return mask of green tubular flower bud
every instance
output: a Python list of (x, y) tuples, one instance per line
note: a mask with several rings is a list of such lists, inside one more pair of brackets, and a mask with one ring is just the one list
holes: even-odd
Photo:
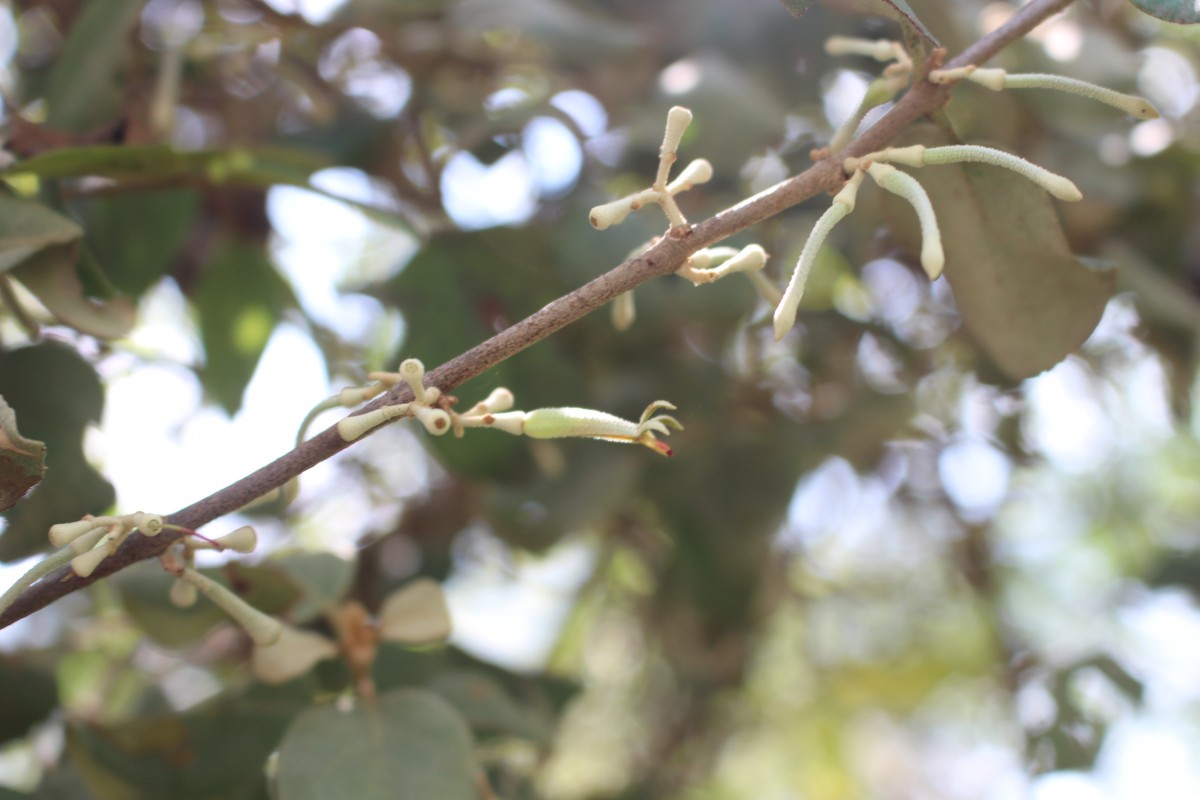
[(804, 289), (813, 264), (822, 244), (835, 225), (849, 214), (851, 210), (846, 204), (834, 203), (818, 220), (805, 243), (788, 285), (779, 304), (775, 310), (773, 318), (774, 333), (776, 340), (782, 339), (794, 326), (799, 304), (802, 298)]
[(1004, 79), (1004, 88), (1014, 89), (1023, 88), (1039, 88), (1063, 91), (1097, 101), (1121, 110), (1136, 118), (1146, 120), (1160, 117), (1156, 108), (1146, 99), (1135, 95), (1125, 94), (1081, 80), (1050, 74), (1028, 73), (1030, 74), (1007, 74)]
[(918, 182), (911, 176), (894, 168), (890, 165), (875, 162), (868, 168), (868, 172), (878, 185), (908, 201), (916, 213), (922, 233), (922, 247), (920, 259), (923, 268), (931, 280), (935, 280), (941, 275), (945, 262), (940, 232), (930, 199)]
[(834, 197), (832, 205), (817, 221), (805, 244), (787, 288), (775, 309), (773, 321), (775, 338), (780, 341), (793, 327), (805, 286), (813, 264), (821, 246), (835, 225), (854, 210), (857, 192), (866, 173), (857, 169)]
[(968, 162), (981, 163), (1004, 168), (1014, 172), (1043, 188), (1053, 196), (1061, 200), (1074, 202), (1082, 199), (1082, 194), (1072, 181), (1007, 152), (993, 148), (975, 145), (952, 145), (924, 149), (924, 164), (935, 165)]

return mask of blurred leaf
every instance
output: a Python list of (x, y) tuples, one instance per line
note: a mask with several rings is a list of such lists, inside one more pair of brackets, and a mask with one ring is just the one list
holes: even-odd
[(103, 266), (105, 273), (118, 290), (135, 297), (141, 295), (171, 269), (173, 261), (184, 245), (199, 209), (199, 198), (195, 192), (187, 190), (170, 190), (127, 193), (90, 198), (83, 206), (87, 221), (85, 240)]
[(47, 122), (53, 128), (75, 132), (84, 132), (115, 119), (121, 112), (123, 101), (120, 80), (127, 60), (132, 52), (129, 39), (144, 4), (143, 0), (108, 0), (107, 2), (82, 4), (50, 76), (47, 94)]
[(110, 339), (119, 338), (129, 333), (136, 323), (136, 309), (126, 297), (116, 297), (102, 302), (85, 297), (84, 288), (74, 267), (79, 253), (77, 242), (68, 250), (56, 248), (43, 251), (12, 270), (12, 274), (61, 322), (81, 332), (101, 338)]
[(290, 296), (288, 284), (279, 276), (262, 246), (231, 240), (226, 242), (206, 271), (195, 300), (200, 318), (200, 329), (206, 357), (202, 374), (205, 388), (231, 416), (241, 407), (243, 393)]
[(0, 174), (6, 176), (33, 175), (50, 180), (91, 176), (104, 177), (119, 181), (132, 188), (144, 183), (150, 191), (164, 184), (181, 184), (232, 185), (265, 188), (277, 185), (288, 185), (306, 189), (358, 209), (377, 221), (394, 225), (400, 221), (395, 212), (347, 198), (314, 186), (309, 180), (314, 172), (332, 166), (333, 162), (325, 155), (307, 150), (273, 147), (188, 151), (177, 150), (165, 145), (96, 145), (55, 149), (12, 164)]
[(625, 23), (559, 0), (511, 0), (500, 5), (486, 0), (461, 0), (455, 7), (452, 19), (462, 34), (481, 36), (497, 30), (509, 30), (537, 42), (565, 63), (583, 66), (602, 58), (618, 57), (643, 43), (637, 29)]
[(42, 480), (45, 469), (45, 443), (24, 438), (18, 431), (15, 413), (0, 395), (0, 511), (5, 511), (17, 504), (32, 487)]
[(105, 338), (117, 338), (128, 332), (134, 323), (134, 308), (125, 298), (115, 298), (103, 303), (88, 299), (76, 273), (82, 230), (74, 221), (38, 203), (0, 193), (0, 272), (8, 271), (36, 296), (58, 320), (85, 333)]
[[(146, 634), (160, 644), (169, 647), (180, 647), (194, 643), (204, 636), (215, 626), (231, 620), (222, 610), (202, 596), (190, 607), (180, 608), (168, 602), (168, 594), (175, 579), (157, 564), (145, 563), (131, 566), (112, 577), (126, 611)], [(262, 565), (252, 566), (233, 561), (223, 567), (201, 569), (202, 573), (230, 588), (255, 608), (272, 615), (283, 614), (297, 602), (300, 592), (291, 576), (269, 561)]]
[(456, 711), (437, 695), (418, 689), (400, 689), (381, 696), (376, 703), (361, 701), (354, 709), (344, 712), (333, 704), (307, 710), (290, 727), (280, 747), (278, 785), (280, 800), (326, 800), (337, 796), (362, 800), (476, 800), (475, 773), (470, 730)]
[(354, 576), (355, 566), (353, 562), (325, 552), (294, 552), (272, 559), (268, 564), (282, 570), (293, 582), (299, 590), (298, 601), (289, 613), (290, 620), (297, 623), (308, 622), (330, 609), (336, 609), (349, 589)]
[(43, 669), (25, 661), (6, 656), (0, 656), (0, 685), (7, 689), (0, 693), (0, 743), (4, 743), (26, 734), (31, 727), (45, 719), (54, 711), (59, 702), (56, 679), (53, 670)]
[(544, 746), (550, 743), (551, 730), (542, 716), (532, 713), (532, 709), (517, 703), (501, 684), (486, 674), (473, 670), (455, 670), (438, 674), (428, 685), (458, 710), (477, 733), (503, 734), (525, 738)]
[(808, 11), (814, 0), (780, 0), (786, 9), (795, 17), (800, 17)]
[(0, 537), (0, 560), (9, 561), (35, 553), (48, 547), (47, 532), (52, 524), (81, 518), (86, 513), (101, 513), (111, 505), (115, 497), (113, 487), (84, 459), (82, 439), (87, 425), (100, 419), (104, 398), (102, 387), (92, 367), (73, 350), (57, 343), (45, 342), (0, 353), (0, 393), (19, 416), (24, 433), (46, 443), (46, 468), (44, 480), (18, 505), (6, 513), (8, 525)]
[(263, 782), (264, 764), (293, 717), (310, 702), (306, 687), (296, 682), (276, 687), (253, 684), (241, 693), (225, 695), (182, 714), (166, 714), (139, 718), (111, 727), (78, 723), (68, 729), (67, 750), (95, 792), (102, 797), (173, 798), (177, 800), (220, 800), (256, 797)]
[(75, 222), (39, 203), (0, 193), (0, 272), (8, 271), (42, 253), (49, 251), (59, 253), (58, 257), (73, 264), (78, 254), (78, 245), (83, 231)]
[(1195, 24), (1200, 23), (1200, 6), (1192, 0), (1129, 0), (1132, 4), (1144, 12), (1164, 21), (1181, 24)]
[(939, 47), (937, 39), (931, 34), (905, 0), (882, 0), (882, 2), (891, 7), (903, 27), (910, 31), (916, 32), (929, 45), (933, 47)]
[[(1049, 368), (1080, 347), (1098, 323), (1116, 282), (1113, 270), (1095, 271), (1083, 265), (1070, 251), (1053, 205), (1044, 190), (1008, 170), (970, 164), (928, 167), (919, 171), (918, 178), (930, 196), (941, 230), (946, 256), (946, 275), (967, 330), (1007, 375), (1017, 379), (1033, 376)], [(906, 203), (888, 198), (887, 202), (899, 219), (895, 230), (913, 253), (919, 251), (919, 235), (911, 209)], [(933, 144), (945, 144), (942, 134), (930, 134), (927, 129), (921, 140)]]

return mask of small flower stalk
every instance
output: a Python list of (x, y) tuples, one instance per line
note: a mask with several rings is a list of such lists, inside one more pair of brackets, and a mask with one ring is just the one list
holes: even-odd
[(630, 213), (639, 210), (649, 204), (657, 204), (662, 208), (672, 229), (686, 227), (687, 221), (676, 203), (676, 195), (711, 180), (713, 173), (711, 163), (704, 159), (697, 159), (688, 164), (676, 179), (668, 183), (668, 179), (671, 168), (677, 160), (680, 141), (692, 119), (692, 111), (681, 106), (671, 107), (668, 114), (656, 177), (651, 187), (611, 202), (594, 207), (589, 214), (589, 220), (595, 229), (602, 230), (624, 221)]
[(1159, 118), (1160, 114), (1150, 102), (1140, 96), (1122, 93), (1088, 82), (1059, 75), (1036, 73), (1012, 74), (1001, 68), (980, 68), (974, 65), (963, 67), (930, 71), (929, 78), (933, 83), (948, 84), (964, 79), (995, 91), (1009, 89), (1044, 89), (1061, 91), (1090, 99), (1118, 109), (1137, 119), (1147, 120)]

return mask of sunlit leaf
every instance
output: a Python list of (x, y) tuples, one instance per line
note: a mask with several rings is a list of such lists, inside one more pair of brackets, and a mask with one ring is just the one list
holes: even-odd
[(1169, 22), (1183, 24), (1195, 24), (1200, 23), (1200, 5), (1191, 0), (1129, 0), (1139, 9), (1159, 19)]
[(0, 512), (15, 506), (27, 492), (42, 479), (45, 469), (45, 443), (28, 439), (19, 434), (15, 413), (0, 395)]
[(228, 413), (233, 414), (240, 408), (243, 393), (276, 326), (289, 296), (288, 286), (279, 275), (262, 247), (235, 241), (228, 241), (207, 269), (196, 298), (206, 359), (203, 375), (205, 387)]
[(477, 800), (470, 729), (456, 711), (438, 696), (425, 690), (400, 689), (381, 696), (376, 702), (360, 701), (352, 710), (343, 710), (332, 704), (314, 708), (301, 715), (288, 731), (280, 748), (278, 786), (280, 800), (326, 800), (332, 797), (351, 797), (357, 800)]

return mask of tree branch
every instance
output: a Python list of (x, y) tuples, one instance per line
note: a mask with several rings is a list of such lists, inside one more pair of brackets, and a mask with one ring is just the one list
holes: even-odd
[[(844, 182), (842, 160), (879, 150), (917, 119), (942, 107), (949, 98), (950, 88), (922, 81), (913, 86), (887, 114), (838, 153), (823, 158), (807, 170), (688, 229), (670, 233), (642, 255), (630, 259), (427, 374), (427, 384), (447, 392), (649, 280), (675, 272), (695, 250), (712, 245)], [(192, 530), (233, 511), (282, 485), (349, 446), (332, 426), (255, 472), (169, 516), (168, 521)], [(0, 629), (135, 562), (159, 556), (181, 535), (165, 531), (153, 539), (134, 535), (87, 578), (78, 577), (68, 568), (60, 569), (29, 588), (0, 614)], [(945, 65), (951, 67), (983, 63), (1049, 17), (1070, 5), (1073, 0), (1034, 0), (1016, 12), (1004, 25), (987, 35)], [(358, 412), (412, 400), (411, 391), (403, 385), (376, 399)]]

